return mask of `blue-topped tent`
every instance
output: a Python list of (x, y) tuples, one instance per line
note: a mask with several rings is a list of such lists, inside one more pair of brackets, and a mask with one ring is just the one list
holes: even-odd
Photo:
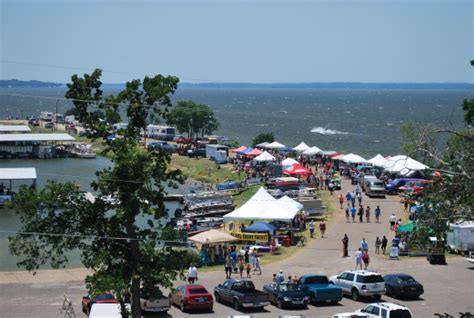
[(254, 149), (252, 148), (247, 148), (244, 150), (239, 152), (239, 154), (243, 155), (252, 151)]
[(264, 222), (257, 222), (247, 227), (242, 231), (246, 232), (274, 232), (277, 228), (272, 224)]

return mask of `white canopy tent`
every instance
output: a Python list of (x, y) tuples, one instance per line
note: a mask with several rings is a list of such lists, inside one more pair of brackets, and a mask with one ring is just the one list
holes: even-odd
[(212, 230), (205, 231), (195, 235), (188, 238), (189, 241), (191, 241), (202, 244), (214, 244), (230, 242), (239, 240), (238, 239), (238, 238), (224, 232), (214, 229), (210, 229)]
[(293, 148), (294, 151), (299, 152), (303, 152), (311, 148), (306, 144), (303, 142), (300, 143), (300, 144)]
[(382, 167), (384, 167), (386, 163), (387, 160), (380, 154), (377, 154), (376, 156), (368, 160), (368, 163), (370, 163), (375, 166)]
[(262, 186), (252, 198), (251, 198), (239, 208), (223, 216), (224, 221), (245, 220), (271, 220), (289, 222), (293, 219), (300, 209), (289, 203), (283, 203), (273, 198)]
[(264, 142), (257, 144), (256, 147), (264, 147), (270, 144), (269, 142)]
[(304, 151), (303, 152), (302, 154), (307, 156), (311, 156), (324, 152), (321, 149), (315, 146), (312, 147)]
[(286, 146), (276, 141), (275, 141), (271, 143), (266, 145), (265, 147), (264, 145), (264, 148), (271, 149), (280, 149), (285, 147)]
[(254, 160), (258, 162), (266, 162), (275, 160), (275, 157), (271, 155), (271, 154), (266, 151), (263, 152), (263, 153), (253, 159)]
[(409, 170), (410, 171), (416, 171), (428, 169), (429, 167), (407, 156), (403, 155), (397, 155), (387, 160), (384, 166), (385, 170), (390, 171), (388, 172), (396, 173)]
[(291, 198), (286, 195), (282, 197), (278, 200), (278, 201), (291, 206), (299, 210), (302, 210), (304, 205)]
[(367, 162), (367, 160), (360, 156), (356, 154), (350, 153), (341, 158), (341, 160), (347, 163), (363, 163)]
[(286, 159), (282, 161), (282, 169), (285, 170), (291, 167), (293, 164), (298, 163), (299, 163), (298, 161), (292, 158), (286, 158)]

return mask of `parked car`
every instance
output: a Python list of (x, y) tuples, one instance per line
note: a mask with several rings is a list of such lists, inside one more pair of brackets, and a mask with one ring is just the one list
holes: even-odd
[(378, 301), (385, 292), (385, 282), (383, 278), (379, 273), (363, 270), (351, 271), (346, 271), (338, 275), (331, 276), (329, 280), (333, 284), (342, 288), (343, 293), (351, 295), (353, 300), (358, 300), (361, 296), (366, 297), (372, 297)]
[(30, 119), (28, 123), (33, 126), (39, 126), (40, 124), (40, 123), (39, 119), (35, 118), (31, 118), (33, 119)]
[(330, 284), (327, 276), (323, 275), (302, 275), (299, 280), (299, 284), (309, 298), (311, 302), (327, 302), (336, 303), (342, 300), (343, 291), (341, 287)]
[(156, 298), (142, 292), (140, 296), (140, 306), (143, 313), (167, 313), (171, 306), (171, 303), (170, 298), (162, 296), (163, 297)]
[(200, 285), (192, 285), (181, 285), (175, 288), (169, 295), (169, 297), (172, 303), (180, 308), (183, 312), (187, 311), (196, 310), (206, 310), (213, 311), (213, 299), (212, 295), (208, 292), (204, 286)]
[(418, 282), (411, 276), (406, 274), (399, 273), (386, 275), (384, 277), (385, 282), (386, 294), (396, 298), (409, 297), (414, 297), (416, 298), (423, 294), (424, 292), (423, 286)]
[[(89, 314), (88, 313), (89, 318), (120, 318), (122, 317), (121, 312), (121, 308), (119, 303), (97, 303), (92, 306), (92, 307)], [(130, 309), (130, 304), (125, 304), (128, 309), (129, 311)]]
[(347, 312), (343, 313), (339, 313), (332, 316), (332, 318), (369, 318), (369, 316), (367, 314), (355, 312)]
[(384, 184), (382, 181), (375, 178), (376, 179), (368, 179), (370, 180), (365, 183), (365, 191), (367, 196), (372, 197), (385, 197), (385, 189)]
[(419, 181), (423, 181), (425, 179), (407, 178), (400, 178), (392, 181), (392, 182), (385, 185), (386, 193), (390, 195), (391, 194), (396, 194), (399, 192), (399, 188), (404, 186), (408, 186), (411, 183), (415, 183)]
[(188, 144), (193, 142), (193, 140), (189, 138), (185, 138), (182, 136), (175, 136), (173, 139), (176, 143), (181, 144)]
[(54, 127), (54, 123), (52, 122), (47, 122), (44, 124), (44, 128), (46, 128), (50, 129)]
[(190, 149), (187, 151), (187, 155), (190, 157), (206, 157), (206, 149), (204, 148), (201, 148), (197, 149)]
[(413, 316), (409, 308), (398, 304), (384, 302), (382, 303), (373, 303), (358, 311), (358, 312), (362, 313), (367, 314), (369, 318), (387, 318), (385, 317), (394, 318), (412, 318)]
[(309, 302), (309, 298), (306, 294), (301, 288), (298, 284), (288, 284), (286, 283), (280, 284), (273, 283), (264, 285), (263, 290), (264, 292), (268, 293), (270, 302), (275, 305), (279, 308), (288, 307), (301, 307), (306, 308)]
[(75, 130), (76, 128), (77, 127), (73, 124), (66, 124), (65, 127), (66, 130)]
[(366, 190), (367, 183), (372, 180), (377, 180), (377, 178), (375, 175), (371, 174), (361, 174), (359, 177), (359, 184), (361, 188), (361, 191), (365, 192)]
[(242, 308), (250, 308), (261, 309), (270, 304), (269, 300), (269, 296), (267, 293), (257, 290), (251, 280), (244, 280), (228, 279), (223, 284), (219, 284), (214, 290), (214, 294), (216, 302), (224, 302), (232, 304), (236, 310), (240, 310)]
[(82, 305), (82, 311), (87, 315), (89, 315), (91, 308), (93, 304), (112, 304), (119, 303), (119, 301), (115, 299), (114, 295), (112, 293), (108, 292), (106, 293), (101, 293), (94, 296), (88, 295), (84, 296), (81, 303)]
[(177, 152), (177, 146), (173, 144), (169, 144), (168, 142), (164, 141), (161, 141), (157, 142), (152, 142), (148, 144), (147, 148), (150, 149), (162, 148), (161, 149), (174, 153), (172, 152)]

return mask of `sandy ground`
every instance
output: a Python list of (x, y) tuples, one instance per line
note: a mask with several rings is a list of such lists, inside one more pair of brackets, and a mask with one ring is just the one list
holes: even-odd
[[(355, 264), (353, 255), (363, 237), (367, 238), (371, 253), (371, 262), (369, 269), (385, 274), (399, 272), (411, 274), (425, 286), (425, 293), (419, 300), (395, 300), (387, 296), (382, 297), (382, 301), (402, 303), (409, 307), (416, 317), (433, 317), (436, 312), (446, 312), (456, 316), (460, 312), (474, 312), (474, 268), (461, 257), (448, 257), (448, 266), (431, 265), (423, 258), (403, 258), (399, 260), (391, 260), (386, 256), (373, 254), (375, 237), (385, 235), (391, 240), (393, 233), (389, 228), (388, 218), (392, 212), (401, 217), (403, 212), (397, 196), (388, 196), (384, 199), (370, 199), (364, 196), (363, 205), (369, 204), (373, 209), (379, 204), (382, 210), (381, 223), (346, 223), (343, 211), (338, 209), (334, 220), (328, 227), (325, 239), (313, 239), (297, 254), (286, 260), (264, 266), (262, 276), (257, 275), (252, 277), (258, 289), (271, 280), (272, 274), (282, 269), (285, 275), (319, 273), (330, 275), (337, 274), (345, 270), (354, 268)], [(63, 295), (68, 295), (72, 301), (78, 317), (86, 317), (80, 311), (81, 296), (87, 293), (82, 280), (88, 271), (82, 269), (38, 271), (36, 275), (24, 272), (0, 272), (0, 317), (64, 317), (59, 311)], [(299, 314), (309, 317), (330, 317), (334, 314), (363, 308), (371, 300), (355, 302), (345, 297), (338, 305), (311, 305), (305, 310), (281, 310), (272, 305), (266, 307), (264, 311), (256, 312), (248, 312), (254, 317), (277, 317), (284, 314)], [(182, 313), (176, 308), (171, 309), (168, 316), (177, 317), (226, 317), (230, 315), (242, 314), (229, 306), (215, 303), (214, 313)], [(225, 278), (223, 270), (219, 272), (210, 272), (200, 275), (199, 283), (204, 285), (210, 291)], [(342, 258), (342, 237), (346, 232), (350, 239), (350, 258)], [(352, 188), (349, 181), (344, 180), (342, 194)]]

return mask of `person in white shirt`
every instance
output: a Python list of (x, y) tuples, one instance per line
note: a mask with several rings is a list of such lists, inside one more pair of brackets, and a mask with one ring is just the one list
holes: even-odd
[(355, 269), (357, 270), (359, 267), (362, 271), (362, 252), (360, 247), (355, 253), (356, 266)]
[(395, 214), (391, 213), (393, 214), (389, 217), (390, 227), (390, 229), (393, 230), (394, 228), (394, 226), (397, 221), (397, 216), (396, 218)]
[(188, 283), (190, 284), (194, 284), (194, 283), (198, 278), (198, 272), (196, 267), (192, 264), (190, 264), (190, 266), (188, 270)]

